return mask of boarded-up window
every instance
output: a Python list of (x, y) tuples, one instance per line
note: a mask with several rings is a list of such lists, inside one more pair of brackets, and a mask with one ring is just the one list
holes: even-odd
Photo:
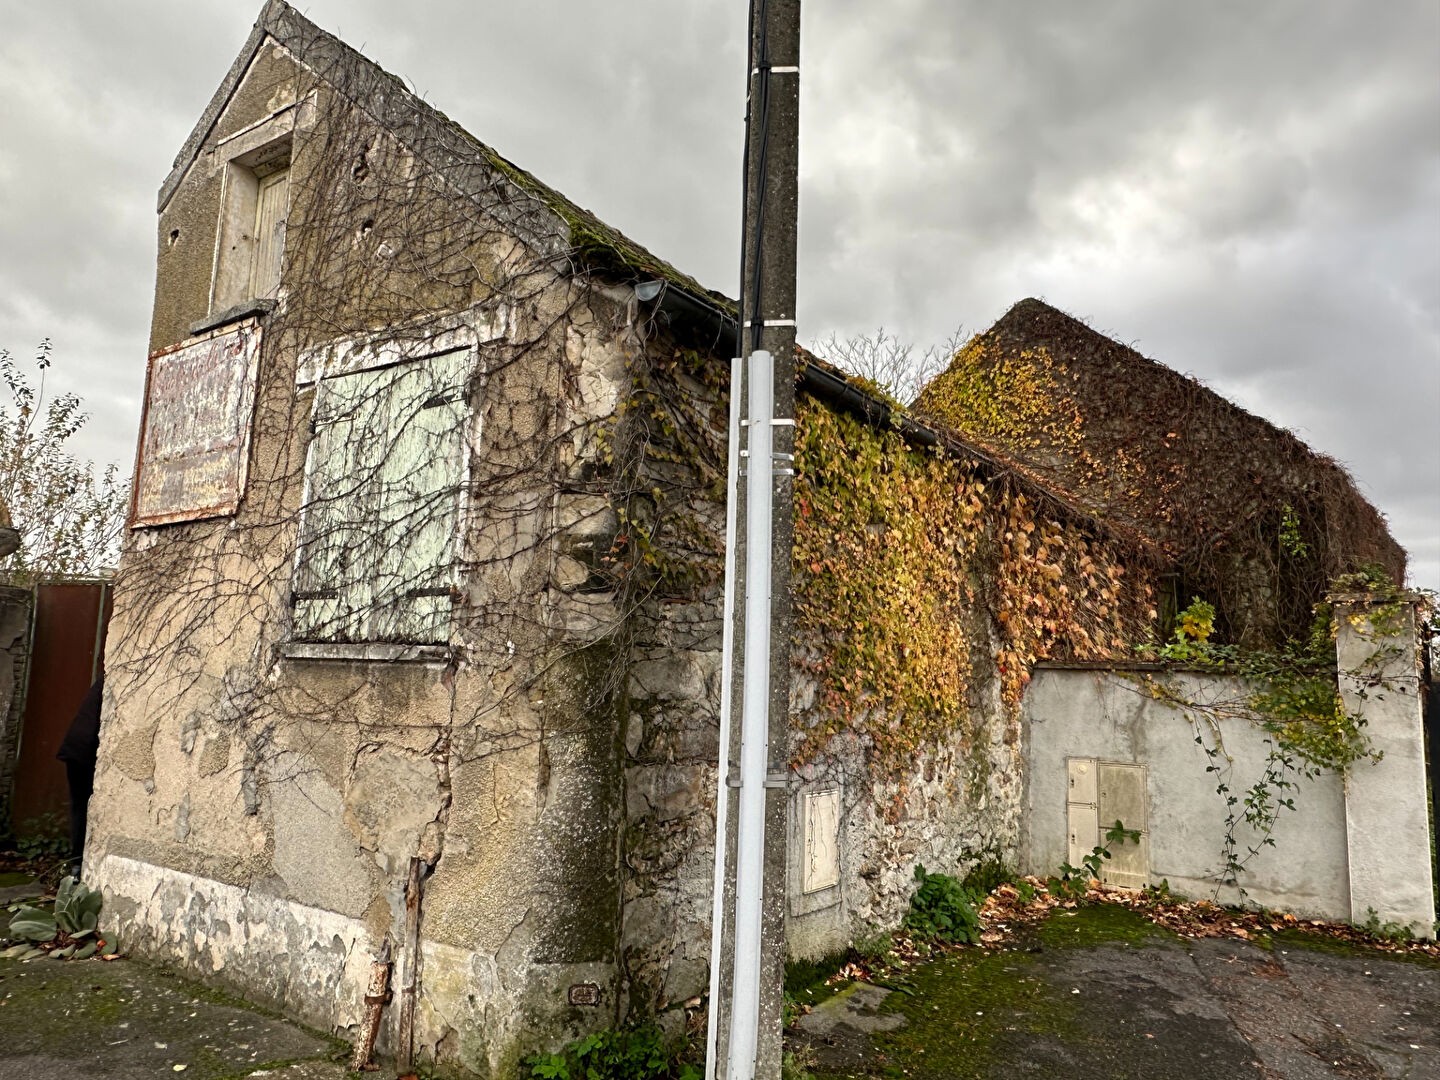
[(258, 185), (253, 262), (250, 293), (254, 298), (274, 298), (280, 283), (284, 247), (286, 215), (288, 206), (288, 169), (281, 169), (259, 179)]
[(813, 893), (835, 886), (839, 881), (840, 864), (839, 847), (839, 826), (840, 792), (835, 789), (806, 793), (803, 798), (803, 829), (804, 857), (802, 877), (802, 893)]
[(247, 466), (256, 369), (261, 337), (261, 329), (253, 324), (159, 352), (150, 359), (133, 509), (133, 525), (144, 526), (234, 514), (243, 493)]
[[(1067, 795), (1068, 861), (1075, 867), (1098, 846), (1105, 846), (1112, 856), (1101, 864), (1100, 878), (1104, 883), (1130, 888), (1144, 888), (1149, 881), (1148, 801), (1145, 766), (1139, 764), (1106, 762), (1090, 758), (1067, 759)], [(1122, 842), (1106, 841), (1106, 834), (1118, 821), (1128, 831), (1140, 833), (1139, 840), (1127, 839)]]
[(293, 596), (294, 637), (297, 641), (442, 643), (449, 639), (459, 507), (466, 469), (468, 390), (474, 352), (464, 349), (410, 362), (323, 378), (317, 385), (313, 429), (307, 460), (307, 487)]

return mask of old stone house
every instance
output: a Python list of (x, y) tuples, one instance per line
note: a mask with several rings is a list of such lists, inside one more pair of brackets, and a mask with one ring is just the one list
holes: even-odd
[[(709, 962), (720, 670), (728, 366), (734, 338), (734, 307), (481, 144), (372, 63), (280, 2), (271, 0), (159, 191), (156, 295), (133, 506), (110, 627), (101, 759), (84, 873), (106, 892), (106, 918), (126, 948), (222, 982), (328, 1030), (356, 1030), (373, 953), (391, 942), (397, 991), (380, 1046), (449, 1068), (509, 1077), (523, 1054), (635, 1017), (656, 1015), (673, 1031), (704, 1008)], [(1154, 630), (1157, 548), (1126, 523), (1101, 523), (1041, 476), (943, 426), (918, 423), (814, 357), (799, 356), (786, 937), (792, 955), (822, 953), (902, 917), (917, 862), (954, 872), (986, 851), (1017, 856), (1023, 803), (1021, 700), (1035, 662), (1124, 654)]]

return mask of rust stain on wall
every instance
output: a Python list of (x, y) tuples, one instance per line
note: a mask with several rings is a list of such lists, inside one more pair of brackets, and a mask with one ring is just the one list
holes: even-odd
[(139, 527), (234, 514), (244, 487), (261, 329), (252, 321), (230, 331), (180, 344), (150, 356), (143, 431), (137, 463), (132, 525)]

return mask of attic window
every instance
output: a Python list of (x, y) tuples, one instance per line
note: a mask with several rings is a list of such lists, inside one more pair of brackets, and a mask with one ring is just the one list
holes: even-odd
[(211, 312), (222, 311), (251, 300), (276, 298), (279, 290), (285, 243), (285, 226), (289, 208), (291, 139), (287, 136), (231, 159), (226, 165), (210, 308)]
[(288, 167), (267, 174), (259, 178), (258, 185), (254, 251), (252, 261), (250, 292), (252, 298), (273, 298), (277, 293), (280, 281), (284, 244), (284, 231), (288, 206), (289, 174)]

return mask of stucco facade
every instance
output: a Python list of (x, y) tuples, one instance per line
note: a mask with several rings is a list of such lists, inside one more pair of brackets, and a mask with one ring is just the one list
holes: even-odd
[[(415, 1055), (482, 1073), (506, 1074), (523, 1052), (617, 1022), (626, 1001), (621, 851), (627, 817), (626, 702), (646, 695), (643, 664), (627, 677), (630, 641), (647, 619), (622, 570), (608, 568), (643, 461), (613, 459), (625, 436), (617, 411), (648, 357), (633, 289), (580, 276), (564, 260), (571, 226), (478, 153), (446, 170), (421, 161), (446, 152), (448, 129), (384, 75), (279, 4), (272, 4), (162, 193), (151, 381), (136, 494), (155, 503), (127, 537), (110, 636), (104, 729), (86, 874), (107, 892), (107, 917), (129, 950), (170, 960), (330, 1030), (354, 1031), (372, 956), (388, 937), (396, 950), (397, 1007), (389, 1011), (380, 1049), (397, 1052), (405, 988), (412, 987)], [(242, 171), (289, 177), (279, 291), (229, 304), (250, 265)], [(238, 417), (243, 437), (191, 451), (185, 410)], [(441, 357), (452, 389), (403, 400), (408, 371), (427, 372)], [(415, 547), (443, 510), (445, 554), (417, 568)], [(238, 473), (237, 506), (214, 511), (216, 490)], [(186, 396), (233, 384), (249, 398)], [(228, 471), (211, 467), (216, 445), (240, 464)], [(335, 558), (363, 564), (363, 571), (334, 577)], [(339, 585), (304, 589), (323, 570)], [(445, 608), (438, 633), (426, 606)], [(191, 365), (163, 379), (160, 364)], [(328, 431), (332, 465), (319, 461)]]
[[(1292, 765), (1272, 775), (1295, 786), (1284, 788), (1264, 779), (1275, 764), (1276, 733), (1248, 705), (1258, 688), (1242, 678), (1218, 672), (1133, 668), (1040, 668), (1025, 702), (1025, 788), (1023, 863), (1028, 872), (1045, 876), (1089, 853), (1115, 818), (1106, 812), (1104, 784), (1086, 794), (1075, 770), (1111, 766), (1138, 774), (1140, 816), (1123, 823), (1146, 834), (1137, 885), (1167, 883), (1178, 894), (1260, 906), (1326, 920), (1402, 927), (1420, 937), (1434, 937), (1435, 923), (1416, 624), (1412, 602), (1390, 603), (1386, 617), (1371, 621), (1382, 604), (1354, 597), (1338, 610), (1336, 647), (1339, 688), (1347, 711), (1362, 718), (1374, 757), (1360, 758), (1344, 776), (1330, 770), (1306, 777), (1293, 750), (1286, 751)], [(1235, 883), (1228, 882), (1223, 849), (1229, 798), (1249, 800), (1257, 784), (1268, 785), (1270, 797), (1294, 802), (1256, 825), (1238, 822), (1236, 855), (1245, 863)], [(1167, 689), (1161, 696), (1150, 691), (1156, 681)]]

